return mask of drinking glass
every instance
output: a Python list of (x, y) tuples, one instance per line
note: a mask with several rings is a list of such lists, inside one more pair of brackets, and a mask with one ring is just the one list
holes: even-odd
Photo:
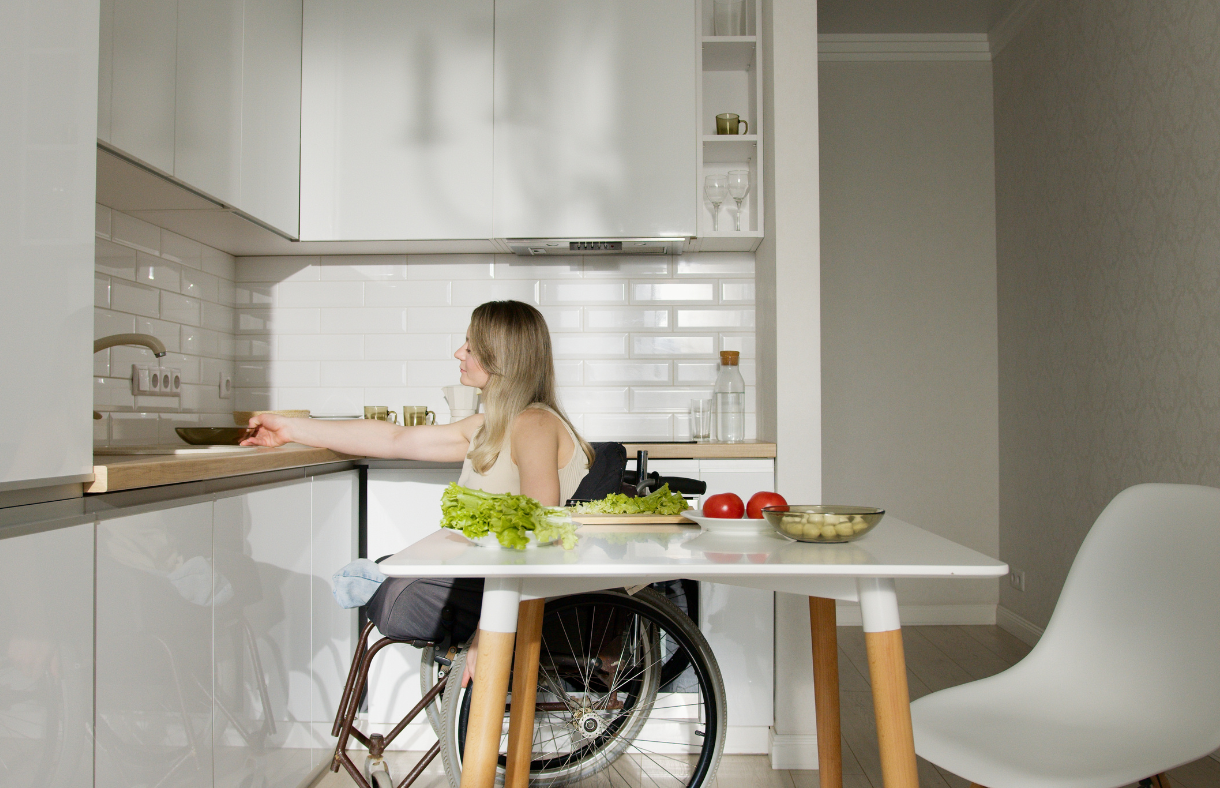
[(749, 170), (730, 170), (727, 175), (727, 192), (736, 201), (737, 211), (735, 218), (735, 231), (741, 231), (740, 219), (742, 203), (749, 191)]
[(709, 399), (690, 399), (690, 407), (689, 430), (691, 440), (710, 440), (713, 416), (713, 401)]
[(718, 212), (728, 193), (728, 179), (726, 175), (708, 175), (705, 179), (705, 196), (711, 203), (713, 207), (712, 215), (713, 223), (713, 231), (718, 231)]

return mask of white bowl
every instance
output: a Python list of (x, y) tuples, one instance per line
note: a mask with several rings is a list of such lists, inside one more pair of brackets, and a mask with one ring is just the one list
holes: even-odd
[(765, 519), (743, 518), (737, 519), (719, 518), (704, 516), (701, 509), (683, 511), (683, 516), (697, 523), (706, 531), (713, 533), (743, 535), (753, 535), (772, 532), (772, 527)]

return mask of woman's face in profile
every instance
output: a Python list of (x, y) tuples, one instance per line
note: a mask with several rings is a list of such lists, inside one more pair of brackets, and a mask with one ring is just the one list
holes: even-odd
[(470, 349), (468, 334), (466, 341), (453, 355), (460, 361), (460, 383), (463, 385), (483, 389), (489, 381), (490, 376), (483, 368)]

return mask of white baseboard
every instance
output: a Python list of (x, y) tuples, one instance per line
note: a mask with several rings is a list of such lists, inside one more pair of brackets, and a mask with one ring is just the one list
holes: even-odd
[(724, 754), (766, 754), (770, 752), (770, 735), (772, 730), (770, 726), (737, 726), (731, 725), (727, 727)]
[[(996, 604), (962, 604), (960, 605), (919, 605), (899, 606), (899, 616), (901, 624), (905, 626), (930, 625), (992, 625), (997, 623)], [(850, 603), (839, 603), (836, 608), (837, 623), (841, 626), (861, 626), (862, 622), (859, 604)]]
[(1030, 621), (1006, 608), (999, 606), (996, 611), (996, 625), (1032, 647), (1036, 645), (1044, 632), (1044, 628), (1037, 626)]
[(773, 769), (818, 770), (817, 734), (777, 734), (772, 727), (770, 731), (770, 745), (771, 765)]

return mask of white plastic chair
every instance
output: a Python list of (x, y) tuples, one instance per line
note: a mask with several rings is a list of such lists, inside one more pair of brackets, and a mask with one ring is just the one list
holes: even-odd
[(1161, 773), (1220, 749), (1220, 489), (1189, 485), (1142, 484), (1123, 491), (1104, 509), (1079, 549), (1043, 638), (1022, 661), (998, 675), (928, 695), (911, 705), (916, 753), (935, 764), (985, 788), (1117, 788)]

